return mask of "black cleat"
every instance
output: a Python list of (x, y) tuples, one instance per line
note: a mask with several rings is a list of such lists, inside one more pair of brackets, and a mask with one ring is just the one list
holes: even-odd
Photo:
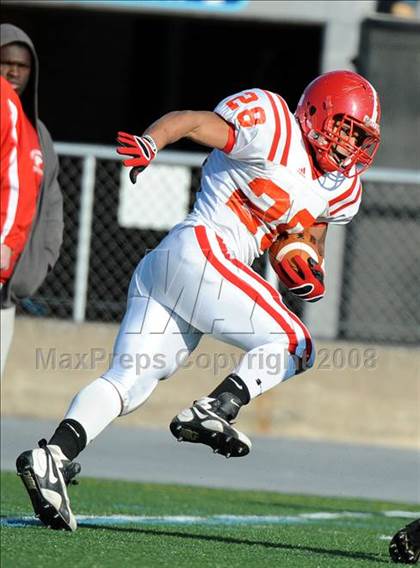
[(47, 445), (46, 440), (40, 440), (39, 448), (23, 452), (17, 459), (16, 464), (17, 472), (25, 486), (31, 500), (35, 514), (46, 526), (56, 530), (76, 531), (77, 526), (76, 520), (71, 510), (67, 490), (67, 485), (78, 482), (73, 478), (80, 472), (80, 464), (70, 462), (56, 445)]
[(391, 558), (394, 562), (414, 565), (419, 561), (420, 555), (420, 519), (417, 519), (396, 533), (392, 539), (389, 546), (389, 553)]
[(67, 487), (70, 485), (77, 485), (80, 483), (76, 477), (81, 471), (81, 467), (80, 463), (76, 462), (69, 462), (68, 465), (64, 464), (63, 469), (63, 473), (62, 471), (64, 481)]
[(195, 443), (200, 443), (210, 446), (214, 452), (223, 455), (228, 458), (233, 457), (241, 457), (248, 454), (252, 446), (250, 439), (231, 425), (231, 419), (235, 417), (239, 410), (240, 406), (235, 396), (227, 392), (217, 398), (204, 398), (194, 402), (193, 406), (184, 410), (173, 419), (170, 425), (171, 433), (180, 441), (185, 441)]

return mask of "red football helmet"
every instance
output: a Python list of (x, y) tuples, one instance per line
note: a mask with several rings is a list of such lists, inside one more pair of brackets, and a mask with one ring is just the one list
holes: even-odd
[[(305, 136), (315, 151), (317, 161), (321, 169), (326, 172), (339, 171), (348, 177), (363, 171), (371, 165), (380, 141), (380, 130), (379, 125), (381, 110), (378, 96), (372, 85), (356, 72), (341, 70), (326, 73), (318, 77), (307, 86), (301, 97), (295, 113)], [(350, 172), (355, 165), (354, 174)]]

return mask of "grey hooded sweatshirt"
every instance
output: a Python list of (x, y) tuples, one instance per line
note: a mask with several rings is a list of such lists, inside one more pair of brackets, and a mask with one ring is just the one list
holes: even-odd
[(29, 81), (21, 97), (21, 101), (25, 114), (37, 131), (44, 162), (44, 173), (38, 195), (37, 206), (29, 235), (24, 248), (16, 264), (12, 275), (2, 291), (2, 308), (8, 307), (17, 300), (33, 295), (38, 289), (44, 280), (47, 274), (54, 266), (59, 255), (63, 234), (63, 208), (62, 195), (57, 179), (59, 168), (58, 159), (53, 147), (52, 139), (46, 127), (38, 118), (37, 92), (38, 86), (38, 59), (32, 42), (26, 33), (14, 25), (8, 24), (0, 24), (0, 43), (1, 47), (11, 43), (19, 42), (25, 45), (32, 53), (32, 68)]

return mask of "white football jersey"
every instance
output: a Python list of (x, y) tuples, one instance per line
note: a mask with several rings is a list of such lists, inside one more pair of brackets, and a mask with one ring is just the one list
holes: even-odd
[(283, 98), (276, 94), (259, 88), (253, 88), (231, 96), (220, 102), (214, 111), (233, 126), (233, 138), (224, 150), (213, 150), (203, 165), (201, 188), (196, 200), (193, 212), (187, 217), (185, 224), (205, 224), (217, 232), (235, 257), (249, 265), (270, 246), (281, 231), (299, 232), (315, 223), (348, 223), (357, 212), (361, 201), (362, 186), (358, 175), (348, 178), (337, 172), (323, 174), (315, 169), (299, 125)]

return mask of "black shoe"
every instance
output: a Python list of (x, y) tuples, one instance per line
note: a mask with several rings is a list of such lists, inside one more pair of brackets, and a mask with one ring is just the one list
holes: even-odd
[(409, 564), (413, 565), (417, 563), (420, 557), (420, 519), (406, 525), (406, 526), (395, 534), (391, 541), (389, 548), (389, 552), (391, 559), (395, 562)]
[(46, 440), (40, 440), (39, 448), (23, 452), (17, 459), (16, 464), (17, 472), (25, 486), (31, 500), (35, 514), (45, 525), (53, 529), (74, 531), (77, 527), (76, 520), (71, 510), (66, 486), (72, 483), (78, 483), (73, 479), (80, 471), (80, 464), (70, 462), (56, 445), (47, 445)]
[(226, 393), (216, 398), (205, 398), (195, 401), (192, 407), (184, 410), (173, 419), (170, 425), (171, 433), (180, 441), (186, 441), (194, 443), (200, 443), (210, 446), (215, 453), (219, 453), (227, 457), (241, 457), (248, 454), (252, 446), (251, 442), (248, 437), (233, 427), (231, 422), (236, 416), (241, 405), (240, 401), (233, 395)]
[(80, 483), (76, 477), (81, 471), (81, 467), (80, 463), (76, 462), (68, 462), (67, 464), (63, 463), (63, 473), (62, 471), (64, 481), (67, 487), (70, 485), (77, 485)]

